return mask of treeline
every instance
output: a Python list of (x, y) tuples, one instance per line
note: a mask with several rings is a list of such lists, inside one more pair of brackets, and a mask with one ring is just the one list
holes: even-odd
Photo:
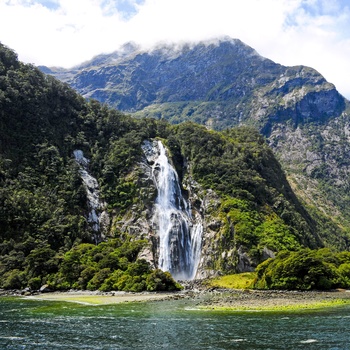
[[(131, 240), (129, 236), (126, 240), (112, 239), (107, 242), (103, 242), (97, 245), (89, 243), (83, 243), (75, 245), (66, 252), (53, 250), (48, 244), (43, 243), (39, 244), (32, 239), (32, 248), (27, 255), (23, 254), (20, 260), (15, 260), (13, 252), (17, 250), (23, 253), (23, 248), (20, 243), (13, 243), (12, 251), (8, 243), (5, 248), (10, 248), (7, 255), (4, 251), (5, 245), (0, 245), (1, 253), (1, 287), (7, 289), (21, 289), (28, 286), (31, 290), (39, 290), (43, 284), (54, 290), (82, 289), (108, 291), (125, 291), (140, 292), (145, 290), (150, 291), (172, 291), (181, 289), (181, 286), (174, 281), (170, 273), (152, 269), (149, 263), (143, 259), (137, 259), (138, 254), (147, 241), (137, 240)], [(12, 261), (11, 270), (9, 265)], [(4, 265), (8, 267), (7, 272)]]

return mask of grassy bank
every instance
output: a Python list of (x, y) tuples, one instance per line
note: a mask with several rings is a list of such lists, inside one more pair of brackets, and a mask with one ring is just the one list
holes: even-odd
[(215, 278), (211, 279), (207, 282), (207, 286), (210, 287), (216, 288), (239, 289), (251, 289), (256, 278), (256, 273), (252, 272), (245, 272), (247, 273), (234, 274), (222, 276)]
[(315, 310), (320, 309), (338, 307), (350, 305), (350, 299), (337, 299), (333, 300), (313, 301), (312, 300), (295, 302), (285, 299), (284, 298), (283, 303), (275, 303), (274, 301), (266, 300), (262, 303), (258, 301), (252, 301), (249, 305), (245, 304), (230, 304), (229, 303), (202, 305), (201, 308), (211, 310), (234, 311), (289, 311)]
[(27, 297), (29, 298), (43, 300), (58, 301), (73, 302), (82, 304), (95, 305), (103, 305), (123, 303), (130, 302), (143, 302), (168, 299), (168, 298), (173, 296), (173, 294), (157, 293), (116, 293), (100, 294), (79, 292), (75, 293), (67, 292), (62, 292), (60, 293), (48, 293), (31, 296)]

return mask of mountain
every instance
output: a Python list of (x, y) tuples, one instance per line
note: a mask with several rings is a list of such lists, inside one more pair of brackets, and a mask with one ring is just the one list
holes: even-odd
[(133, 44), (127, 44), (121, 50), (108, 55), (101, 55), (71, 70), (50, 71), (46, 69), (47, 73), (60, 75), (63, 71), (70, 74), (70, 79), (63, 79), (86, 98), (94, 98), (119, 110), (130, 113), (167, 119), (174, 122), (184, 121), (189, 119), (209, 125), (215, 129), (247, 123), (263, 129), (269, 129), (269, 124), (282, 118), (293, 119), (295, 127), (307, 117), (309, 122), (341, 114), (345, 107), (345, 101), (332, 84), (328, 83), (320, 74), (311, 68), (301, 66), (293, 67), (285, 67), (261, 56), (254, 50), (237, 39), (223, 38), (196, 44), (168, 45), (159, 45), (148, 51), (143, 51)]
[(252, 128), (246, 127), (215, 131), (190, 122), (174, 125), (162, 120), (132, 118), (95, 100), (87, 101), (67, 85), (29, 65), (19, 62), (16, 53), (0, 44), (0, 288), (14, 289), (28, 287), (35, 290), (45, 283), (56, 290), (70, 288), (112, 290), (173, 290), (179, 287), (167, 270), (177, 279), (203, 278), (219, 274), (253, 270), (257, 264), (282, 250), (294, 251), (304, 247), (312, 248), (331, 247), (339, 251), (348, 248), (347, 233), (322, 214), (318, 218), (300, 202), (290, 186), (279, 163), (262, 136)]
[(192, 44), (170, 45), (160, 44), (147, 52), (130, 43), (119, 52), (99, 56), (79, 67), (65, 71), (65, 77), (54, 71), (49, 72), (68, 83), (86, 98), (96, 99), (110, 106), (138, 117), (151, 117), (157, 119), (165, 119), (175, 124), (185, 121), (193, 121), (214, 130), (243, 125), (254, 127), (265, 137), (285, 170), (291, 184), (301, 200), (317, 214), (323, 213), (346, 229), (350, 227), (349, 177), (350, 167), (348, 156), (350, 149), (349, 101), (339, 94), (334, 85), (328, 82), (315, 70), (306, 66), (285, 67), (259, 55), (256, 51), (238, 40), (225, 37), (219, 39)]

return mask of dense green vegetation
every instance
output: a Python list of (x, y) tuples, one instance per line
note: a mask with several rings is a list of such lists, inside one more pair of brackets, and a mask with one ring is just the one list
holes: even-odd
[[(144, 290), (153, 291), (166, 291), (177, 290), (181, 288), (172, 278), (168, 272), (152, 269), (149, 263), (142, 259), (136, 259), (140, 249), (148, 242), (140, 240), (126, 240), (114, 239), (98, 244), (84, 243), (76, 245), (65, 253), (52, 250), (49, 245), (41, 245), (37, 246), (32, 242), (34, 248), (25, 256), (21, 255), (21, 262), (13, 258), (21, 252), (19, 244), (15, 245), (8, 255), (2, 253), (0, 266), (2, 270), (1, 287), (7, 289), (20, 289), (27, 286), (34, 290), (39, 289), (44, 283), (54, 290), (83, 289), (109, 291), (128, 291), (139, 292)], [(7, 265), (12, 261), (13, 265), (11, 270), (5, 271), (4, 261)], [(3, 243), (1, 248), (5, 247)]]
[(226, 275), (214, 278), (207, 281), (207, 285), (214, 288), (237, 289), (252, 289), (254, 284), (256, 280), (256, 273), (254, 272), (245, 272), (245, 273)]
[(341, 252), (335, 253), (328, 249), (311, 250), (309, 249), (301, 249), (295, 252), (289, 251), (281, 251), (275, 259), (268, 259), (257, 267), (257, 281), (254, 283), (256, 288), (279, 289), (292, 290), (290, 289), (307, 290), (316, 289), (321, 290), (325, 290), (337, 288), (350, 288), (350, 252)]
[[(72, 288), (110, 290), (173, 290), (179, 288), (169, 274), (155, 269), (146, 261), (138, 258), (138, 254), (148, 242), (119, 229), (115, 223), (126, 215), (140, 215), (153, 199), (142, 186), (142, 176), (139, 164), (142, 159), (141, 145), (144, 140), (158, 138), (164, 142), (170, 151), (173, 162), (182, 180), (193, 178), (206, 191), (215, 190), (221, 201), (210, 215), (222, 223), (214, 239), (218, 243), (211, 268), (228, 273), (235, 272), (237, 254), (222, 254), (228, 251), (242, 249), (257, 262), (262, 261), (265, 247), (275, 252), (283, 250), (297, 251), (303, 247), (316, 248), (332, 244), (338, 249), (346, 245), (346, 235), (326, 218), (322, 225), (311, 216), (294, 195), (278, 163), (262, 137), (251, 128), (240, 128), (217, 132), (189, 122), (173, 126), (161, 120), (132, 118), (92, 100), (87, 102), (66, 85), (42, 73), (33, 66), (20, 63), (12, 50), (0, 45), (0, 288), (36, 288), (45, 283), (56, 289)], [(107, 237), (105, 242), (95, 242), (93, 229), (88, 221), (88, 207), (86, 191), (73, 155), (75, 149), (81, 149), (90, 160), (89, 170), (99, 182), (101, 200), (106, 203), (106, 210), (111, 218), (111, 222), (104, 233)], [(339, 239), (333, 243), (327, 240), (329, 231)], [(192, 205), (200, 206), (200, 200)]]
[[(221, 232), (223, 245), (228, 245), (245, 246), (253, 254), (259, 255), (264, 247), (277, 251), (286, 249), (291, 250), (296, 250), (303, 246), (314, 248), (321, 247), (325, 244), (344, 246), (345, 234), (330, 221), (322, 222), (322, 220), (315, 221), (296, 198), (271, 150), (260, 135), (253, 129), (245, 127), (230, 129), (223, 132), (208, 131), (204, 128), (192, 123), (185, 123), (172, 127), (174, 131), (168, 138), (168, 145), (172, 151), (175, 161), (183, 156), (192, 162), (191, 175), (207, 189), (213, 189), (223, 197), (218, 216), (226, 223)], [(327, 236), (333, 234), (337, 236), (339, 240), (327, 241)]]

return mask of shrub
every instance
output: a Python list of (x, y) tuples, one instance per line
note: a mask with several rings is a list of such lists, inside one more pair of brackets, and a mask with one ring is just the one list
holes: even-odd
[(87, 289), (92, 290), (96, 290), (100, 288), (105, 280), (106, 279), (110, 276), (111, 272), (112, 271), (108, 268), (104, 268), (104, 269), (99, 270), (88, 283), (87, 285)]
[(294, 252), (282, 252), (274, 259), (269, 259), (257, 267), (257, 280), (255, 284), (255, 288), (280, 289), (288, 289), (309, 290), (313, 289), (326, 290), (337, 287), (344, 286), (344, 281), (346, 281), (347, 267), (339, 268), (339, 262), (335, 254), (326, 249), (314, 250), (304, 249)]
[(31, 278), (28, 282), (28, 287), (32, 290), (39, 290), (41, 286), (41, 277), (35, 277)]
[(182, 288), (180, 284), (179, 284), (174, 280), (169, 272), (164, 272), (159, 269), (157, 269), (153, 271), (147, 276), (146, 283), (148, 292), (149, 291), (170, 291), (181, 290)]
[(1, 287), (5, 289), (19, 289), (23, 288), (23, 286), (25, 279), (24, 273), (17, 269), (16, 269), (9, 271), (4, 274), (1, 279)]

